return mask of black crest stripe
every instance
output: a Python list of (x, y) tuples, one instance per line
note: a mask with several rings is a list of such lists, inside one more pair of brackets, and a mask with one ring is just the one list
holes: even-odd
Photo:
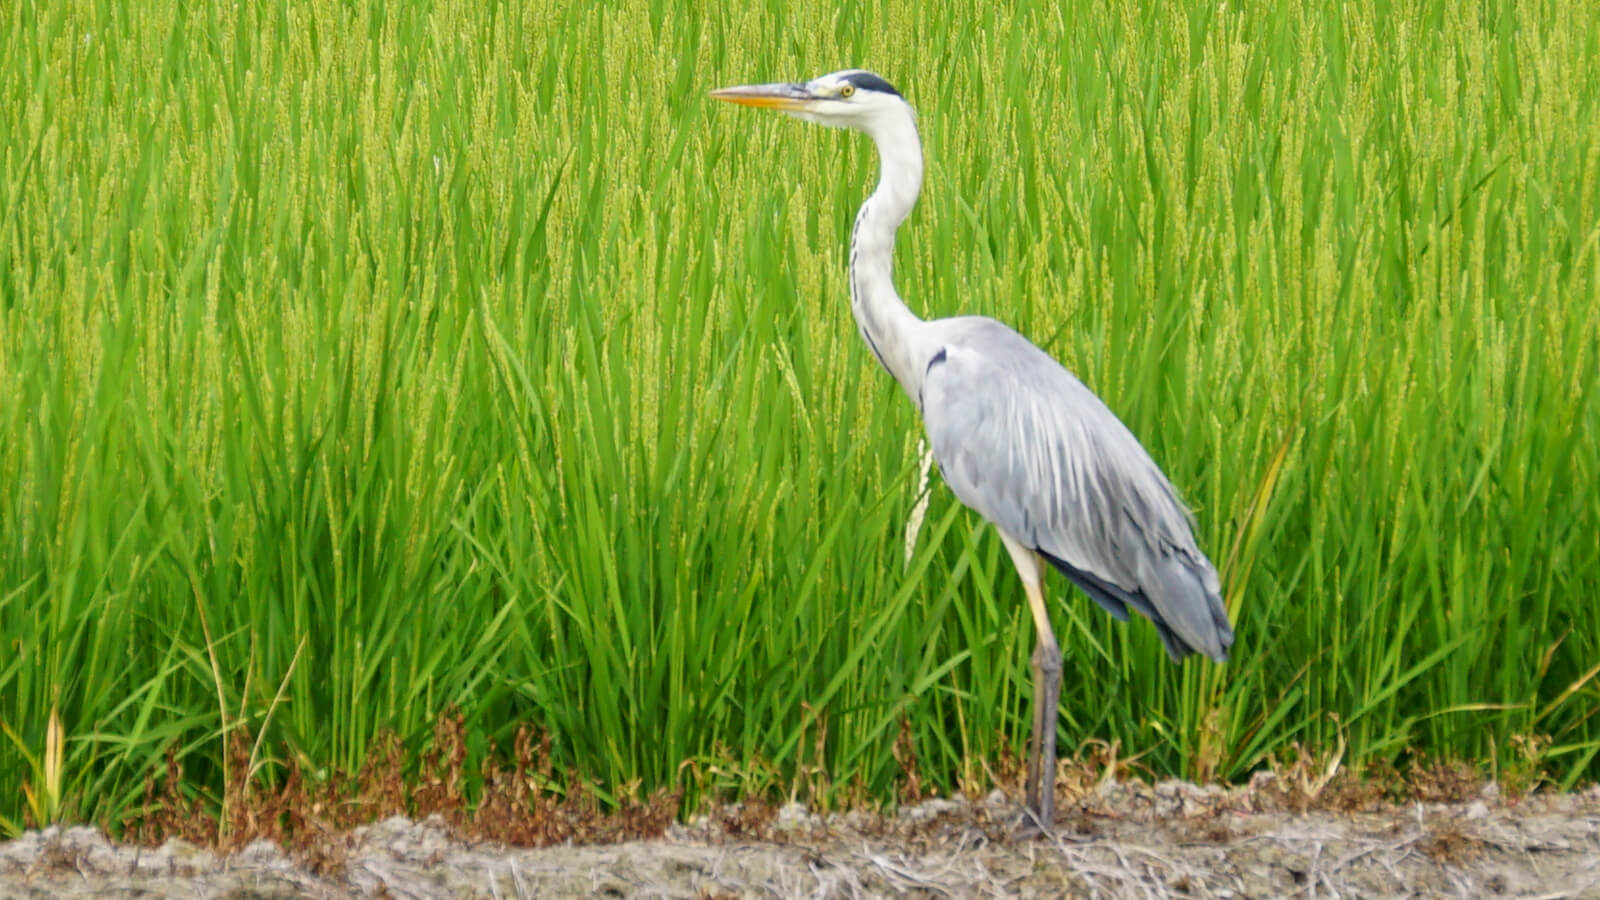
[(845, 80), (854, 85), (859, 89), (885, 93), (897, 96), (901, 96), (899, 91), (892, 85), (878, 75), (868, 72), (857, 72), (846, 76)]

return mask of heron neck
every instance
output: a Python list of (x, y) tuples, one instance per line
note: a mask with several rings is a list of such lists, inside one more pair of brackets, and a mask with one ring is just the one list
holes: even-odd
[(869, 132), (876, 143), (880, 159), (880, 176), (876, 189), (859, 209), (851, 239), (850, 272), (852, 311), (862, 335), (884, 368), (891, 373), (916, 402), (921, 371), (916, 362), (915, 336), (922, 321), (903, 302), (894, 288), (892, 277), (894, 240), (897, 229), (915, 205), (923, 177), (923, 159), (915, 122), (908, 106), (904, 116), (876, 124)]

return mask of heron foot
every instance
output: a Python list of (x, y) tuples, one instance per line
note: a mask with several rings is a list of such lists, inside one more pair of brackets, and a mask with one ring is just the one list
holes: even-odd
[(1076, 834), (1071, 824), (1052, 823), (1047, 827), (1037, 812), (1025, 804), (1010, 827), (1009, 838), (1011, 842), (1020, 844), (1035, 840), (1046, 840), (1056, 844), (1081, 844), (1094, 842), (1097, 838), (1092, 828), (1084, 822), (1078, 822), (1078, 829), (1087, 829)]
[(1050, 836), (1053, 832), (1053, 826), (1045, 822), (1035, 810), (1024, 804), (1012, 825), (1009, 833), (1011, 841), (1020, 843)]

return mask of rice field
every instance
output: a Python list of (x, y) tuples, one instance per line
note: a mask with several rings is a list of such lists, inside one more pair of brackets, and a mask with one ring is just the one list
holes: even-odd
[(931, 474), (921, 514), (920, 422), (857, 336), (848, 312), (844, 244), (876, 163), (866, 138), (713, 103), (709, 88), (866, 66), (892, 80), (918, 108), (929, 163), (922, 202), (900, 235), (896, 281), (924, 316), (982, 313), (1008, 321), (1067, 364), (1138, 433), (1193, 509), (1240, 635), (1230, 664), (1169, 664), (1149, 623), (1116, 624), (1058, 577), (1049, 583), (1064, 657), (1062, 747), (1113, 743), (1154, 774), (1232, 780), (1302, 752), (1356, 767), (1464, 757), (1494, 776), (1568, 787), (1600, 776), (1600, 5), (1571, 2), (1047, 3), (773, 2), (727, 5), (462, 2), (136, 4), (127, 0), (18, 0), (0, 34), (0, 836), (52, 819), (124, 822), (173, 751), (194, 798), (219, 803), (232, 733), (250, 736), (250, 778), (360, 769), (388, 729), (420, 753), (445, 710), (464, 716), (470, 762), (507, 746), (524, 722), (550, 736), (553, 765), (609, 798), (636, 788), (797, 796), (825, 805), (891, 801), (908, 767), (940, 791), (978, 783), (1027, 735), (1032, 624), (1002, 543)]

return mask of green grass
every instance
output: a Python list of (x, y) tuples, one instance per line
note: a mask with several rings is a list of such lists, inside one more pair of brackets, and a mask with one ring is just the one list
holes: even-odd
[[(196, 793), (221, 786), (226, 730), (259, 733), (259, 778), (278, 778), (283, 760), (354, 770), (385, 727), (420, 748), (442, 708), (460, 707), (478, 755), (528, 721), (553, 734), (555, 759), (609, 790), (631, 782), (781, 790), (820, 767), (837, 788), (893, 796), (895, 736), (905, 718), (924, 778), (948, 789), (1025, 736), (1032, 625), (1000, 541), (937, 481), (909, 561), (904, 525), (917, 499), (919, 421), (855, 335), (845, 300), (843, 243), (875, 166), (865, 138), (709, 102), (712, 86), (812, 76), (859, 63), (885, 73), (919, 106), (930, 166), (923, 201), (902, 236), (896, 277), (914, 310), (985, 313), (1010, 321), (1074, 369), (1137, 432), (1195, 510), (1201, 541), (1221, 568), (1240, 636), (1231, 664), (1170, 666), (1148, 624), (1117, 625), (1058, 579), (1050, 585), (1065, 653), (1062, 741), (1115, 740), (1158, 773), (1240, 778), (1291, 746), (1346, 747), (1346, 763), (1401, 762), (1416, 752), (1530, 767), (1565, 786), (1600, 774), (1600, 6), (1568, 1), (1089, 5), (788, 4), (330, 3), (138, 4), (120, 0), (21, 1), (0, 28), (0, 828), (53, 816), (120, 820), (174, 746)], [(66, 742), (46, 752), (53, 709)]]

